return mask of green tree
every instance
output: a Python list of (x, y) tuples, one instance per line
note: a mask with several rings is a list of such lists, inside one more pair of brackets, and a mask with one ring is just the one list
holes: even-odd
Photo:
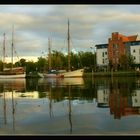
[(20, 64), (23, 68), (26, 64), (26, 59), (22, 58), (21, 60), (20, 58)]
[(84, 52), (82, 51), (77, 54), (80, 56), (80, 60), (82, 64), (82, 66), (90, 68), (90, 72), (93, 67), (94, 69), (96, 64), (95, 60), (96, 62), (95, 58), (95, 54), (94, 54), (91, 52)]
[(26, 62), (26, 72), (27, 74), (31, 72), (35, 72), (36, 70), (36, 66), (34, 62), (32, 61), (28, 61), (30, 62)]
[(52, 53), (51, 57), (52, 56), (51, 60), (52, 64), (51, 62), (52, 68), (57, 69), (62, 69), (60, 68), (64, 67), (65, 59), (64, 54), (58, 51), (53, 50)]
[(134, 58), (132, 56), (122, 55), (119, 59), (119, 65), (120, 69), (125, 70), (127, 70), (131, 68), (134, 63)]
[(0, 71), (3, 71), (3, 63), (0, 59)]
[(47, 68), (47, 62), (46, 58), (40, 57), (39, 56), (37, 63), (37, 67), (38, 71), (42, 72), (46, 70)]

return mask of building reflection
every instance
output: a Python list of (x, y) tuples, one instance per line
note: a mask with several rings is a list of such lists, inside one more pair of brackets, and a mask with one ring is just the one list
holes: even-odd
[(109, 102), (110, 110), (110, 114), (114, 115), (114, 119), (121, 119), (121, 117), (131, 115), (140, 114), (140, 102), (138, 104), (138, 101), (140, 101), (140, 95), (138, 93), (137, 95), (135, 94), (137, 96), (124, 96), (118, 92), (119, 93), (115, 93), (116, 91), (113, 93), (111, 93), (109, 99), (110, 97)]
[[(111, 91), (109, 99), (110, 113), (114, 115), (114, 119), (122, 119), (120, 118), (124, 116), (140, 114), (139, 110), (140, 108), (140, 104), (138, 104), (136, 105), (135, 101), (140, 101), (140, 97), (139, 94), (135, 94), (133, 93), (137, 91), (132, 90), (132, 86), (134, 85), (129, 85), (125, 83), (119, 83), (119, 81), (115, 80), (117, 81), (114, 81), (111, 85), (110, 91)], [(137, 93), (140, 92), (139, 90)], [(133, 96), (136, 95), (135, 97)]]
[(140, 113), (140, 90), (136, 88), (134, 91), (134, 89), (136, 86), (132, 83), (130, 81), (129, 85), (126, 81), (124, 82), (120, 81), (116, 78), (112, 80), (114, 81), (109, 81), (111, 82), (109, 87), (107, 88), (109, 89), (102, 88), (104, 89), (98, 89), (97, 92), (97, 106), (100, 107), (109, 107), (111, 116), (112, 115), (114, 115), (114, 119), (121, 119), (121, 117), (131, 115), (139, 115)]
[(97, 90), (97, 107), (103, 107), (101, 108), (108, 107), (109, 107), (109, 89), (101, 89)]

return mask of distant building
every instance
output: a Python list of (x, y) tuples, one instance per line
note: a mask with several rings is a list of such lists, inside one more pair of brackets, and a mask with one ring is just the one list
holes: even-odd
[(108, 44), (99, 44), (95, 46), (97, 51), (96, 54), (97, 66), (106, 66), (110, 63), (108, 62), (111, 61), (113, 65), (118, 65), (119, 63), (119, 59), (122, 55), (126, 55), (128, 56), (132, 55), (136, 64), (140, 64), (140, 40), (137, 40), (137, 36), (139, 35), (126, 36), (118, 33), (119, 32), (113, 32), (111, 38), (108, 39)]
[(140, 93), (139, 95), (140, 91), (139, 89), (136, 90), (134, 90), (132, 96), (132, 107), (139, 107), (140, 109)]
[(100, 66), (106, 66), (108, 63), (108, 54), (107, 47), (108, 49), (108, 44), (99, 44), (101, 45), (96, 45), (96, 57), (97, 65)]
[(102, 107), (100, 108), (109, 107), (109, 90), (107, 89), (98, 89), (97, 92), (97, 107)]

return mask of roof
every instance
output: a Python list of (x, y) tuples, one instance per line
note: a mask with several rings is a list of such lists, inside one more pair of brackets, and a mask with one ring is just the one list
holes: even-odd
[(121, 37), (123, 42), (136, 41), (138, 35), (127, 36), (121, 35), (123, 34), (118, 34), (118, 38), (120, 39)]
[(99, 45), (95, 45), (97, 49), (101, 49), (109, 47), (108, 46), (108, 44), (97, 44)]

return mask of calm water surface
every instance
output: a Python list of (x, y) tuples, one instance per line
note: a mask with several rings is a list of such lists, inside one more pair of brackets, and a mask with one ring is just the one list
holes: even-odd
[(0, 80), (0, 135), (107, 135), (117, 134), (120, 135), (126, 135), (130, 134), (139, 135), (140, 133), (140, 78), (124, 77), (119, 78), (76, 78), (54, 79), (20, 79), (14, 80), (10, 79), (6, 80)]

